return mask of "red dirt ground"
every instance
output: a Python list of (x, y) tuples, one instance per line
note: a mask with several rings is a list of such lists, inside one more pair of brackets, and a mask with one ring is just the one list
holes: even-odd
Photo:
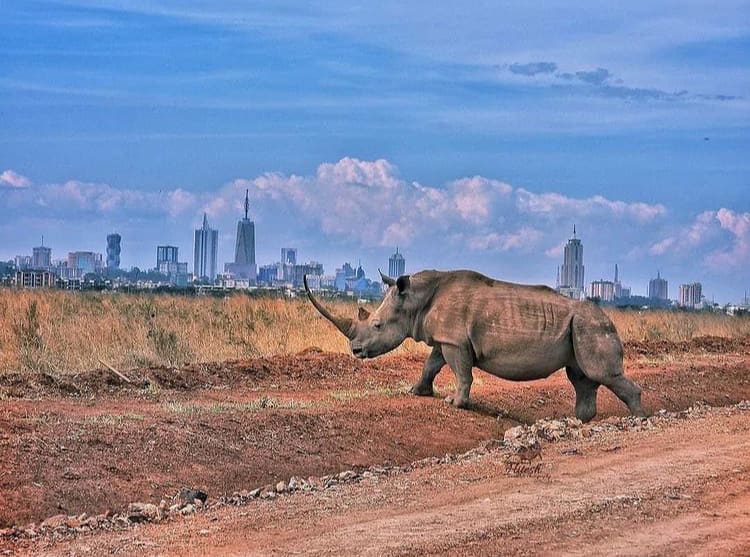
[[(453, 409), (440, 400), (409, 396), (405, 391), (420, 375), (422, 357), (397, 356), (362, 362), (348, 356), (310, 351), (293, 356), (171, 369), (129, 370), (130, 386), (105, 369), (62, 377), (21, 375), (0, 377), (0, 527), (38, 522), (54, 514), (92, 514), (121, 509), (133, 501), (157, 502), (186, 485), (208, 491), (210, 499), (297, 476), (317, 476), (379, 464), (405, 464), (425, 457), (466, 451), (518, 424), (573, 414), (574, 393), (563, 372), (541, 382), (509, 383), (477, 371), (472, 392), (474, 407), (467, 411)], [(337, 491), (295, 495), (276, 502), (258, 501), (239, 509), (220, 509), (168, 524), (150, 525), (133, 532), (88, 534), (74, 540), (25, 542), (8, 547), (16, 552), (103, 553), (227, 554), (312, 552), (348, 554), (369, 551), (388, 554), (497, 554), (499, 548), (510, 554), (691, 553), (689, 541), (708, 555), (714, 547), (750, 550), (750, 539), (738, 534), (739, 525), (750, 526), (747, 451), (750, 446), (750, 411), (735, 416), (714, 416), (651, 433), (624, 432), (605, 442), (623, 448), (610, 454), (597, 448), (598, 441), (582, 441), (580, 455), (555, 457), (550, 481), (505, 477), (499, 463), (489, 458), (470, 465), (440, 466), (381, 480), (374, 490), (363, 483)], [(627, 345), (626, 373), (642, 386), (646, 410), (683, 410), (698, 401), (722, 407), (750, 398), (750, 340), (706, 339), (684, 344), (640, 343)], [(591, 513), (590, 508), (617, 490), (638, 495), (639, 508), (621, 505)], [(598, 418), (627, 414), (623, 403), (601, 389)], [(445, 368), (436, 384), (442, 394), (450, 393), (452, 374)], [(692, 499), (666, 500), (658, 493), (676, 486)]]

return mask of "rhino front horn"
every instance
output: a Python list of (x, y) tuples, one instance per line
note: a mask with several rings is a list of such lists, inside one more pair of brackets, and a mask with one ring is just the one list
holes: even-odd
[(311, 302), (314, 306), (322, 315), (336, 326), (343, 334), (349, 338), (351, 338), (351, 332), (353, 321), (353, 319), (337, 317), (328, 312), (316, 299), (309, 288), (306, 275), (303, 275), (303, 281), (306, 292)]

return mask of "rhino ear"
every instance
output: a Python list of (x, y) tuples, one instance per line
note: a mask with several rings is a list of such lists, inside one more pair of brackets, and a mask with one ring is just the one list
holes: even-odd
[(386, 275), (385, 276), (379, 268), (378, 271), (384, 284), (385, 284), (390, 287), (394, 286), (396, 282), (395, 279), (392, 278)]
[(368, 319), (370, 315), (370, 313), (364, 308), (363, 307), (359, 307), (358, 312), (358, 317), (360, 321), (363, 321)]
[(399, 294), (404, 294), (406, 290), (410, 287), (410, 275), (403, 275), (396, 280), (396, 284)]

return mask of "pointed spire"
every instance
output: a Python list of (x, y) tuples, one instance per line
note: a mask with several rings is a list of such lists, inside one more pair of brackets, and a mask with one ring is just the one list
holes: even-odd
[(245, 216), (244, 215), (245, 220), (248, 220), (249, 204), (249, 189), (246, 189), (246, 193), (245, 202), (244, 204)]
[(576, 226), (574, 223), (573, 228), (573, 238), (576, 238)]
[(208, 229), (207, 213), (205, 212), (204, 211), (203, 224), (203, 230)]

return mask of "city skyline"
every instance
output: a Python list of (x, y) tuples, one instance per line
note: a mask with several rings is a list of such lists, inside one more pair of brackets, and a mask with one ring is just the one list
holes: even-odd
[(276, 261), (279, 246), (295, 246), (330, 269), (356, 257), (373, 277), (394, 245), (409, 253), (409, 270), (469, 268), (503, 280), (554, 285), (567, 231), (575, 223), (586, 242), (586, 277), (609, 277), (616, 262), (635, 293), (642, 292), (657, 269), (674, 281), (697, 281), (719, 301), (737, 300), (750, 285), (750, 164), (746, 143), (750, 126), (750, 30), (744, 2), (657, 4), (640, 0), (615, 8), (595, 2), (528, 4), (475, 3), (461, 7), (420, 3), (252, 5), (222, 0), (200, 8), (166, 1), (78, 0), (29, 2), (6, 0), (0, 52), (0, 109), (3, 115), (0, 170), (0, 259), (31, 252), (30, 239), (44, 234), (55, 254), (71, 249), (104, 252), (101, 238), (115, 230), (122, 235), (122, 267), (151, 265), (155, 244), (176, 245), (185, 259), (192, 260), (191, 229), (200, 228), (204, 211), (217, 230), (220, 264), (231, 261), (245, 190), (251, 203), (258, 262)]

